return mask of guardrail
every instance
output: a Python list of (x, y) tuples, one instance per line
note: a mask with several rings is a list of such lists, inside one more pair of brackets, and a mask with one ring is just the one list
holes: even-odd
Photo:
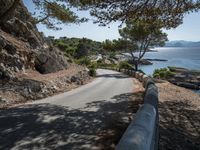
[(137, 112), (135, 117), (133, 121), (132, 121), (127, 129), (116, 147), (116, 150), (158, 150), (159, 140), (159, 124), (158, 103), (158, 90), (152, 78), (144, 74), (139, 72), (135, 72), (134, 70), (130, 70), (122, 69), (120, 70), (116, 68), (104, 68), (106, 69), (110, 69), (119, 71), (134, 77), (138, 79), (139, 81), (143, 83), (143, 86), (145, 89), (144, 103)]

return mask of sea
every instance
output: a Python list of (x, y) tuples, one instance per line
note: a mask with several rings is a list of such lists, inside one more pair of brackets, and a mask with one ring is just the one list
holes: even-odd
[[(182, 67), (185, 68), (193, 70), (199, 70), (200, 72), (200, 47), (164, 47), (160, 48), (156, 48), (151, 52), (147, 52), (144, 57), (144, 58), (149, 59), (159, 59), (168, 60), (166, 61), (152, 61), (153, 65), (141, 66), (140, 65), (140, 69), (148, 75), (152, 75), (155, 69), (164, 68), (168, 66)], [(199, 93), (200, 93), (200, 91), (196, 91)]]

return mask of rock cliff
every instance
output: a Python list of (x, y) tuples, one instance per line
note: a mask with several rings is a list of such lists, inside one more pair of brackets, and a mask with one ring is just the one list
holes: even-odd
[[(0, 104), (5, 105), (13, 103), (17, 101), (25, 101), (29, 99), (35, 99), (42, 98), (57, 92), (61, 92), (61, 89), (65, 90), (69, 90), (69, 87), (74, 87), (77, 85), (82, 84), (89, 79), (86, 68), (79, 66), (74, 65), (69, 63), (67, 57), (65, 57), (63, 53), (56, 48), (52, 46), (50, 42), (46, 40), (42, 33), (38, 32), (36, 25), (33, 23), (33, 19), (21, 0), (0, 0), (0, 19), (1, 17), (0, 26), (0, 88)], [(15, 10), (12, 10), (13, 5), (18, 1), (19, 1)], [(71, 82), (70, 78), (76, 78), (77, 81)], [(69, 72), (64, 75), (63, 70)], [(71, 73), (69, 69), (74, 70)], [(45, 80), (46, 77), (49, 80)], [(73, 84), (73, 86), (69, 85)]]
[[(4, 64), (7, 70), (16, 71), (22, 71), (25, 69), (35, 69), (42, 73), (50, 73), (58, 71), (67, 68), (69, 64), (64, 56), (60, 51), (53, 47), (46, 41), (42, 34), (37, 31), (36, 25), (32, 23), (33, 19), (24, 5), (20, 2), (14, 14), (1, 24), (0, 37), (0, 45), (1, 55), (0, 53), (1, 61), (1, 66)], [(7, 11), (9, 4), (12, 5), (12, 0), (5, 1), (4, 0), (0, 2), (1, 9), (0, 15), (3, 14), (2, 10)]]

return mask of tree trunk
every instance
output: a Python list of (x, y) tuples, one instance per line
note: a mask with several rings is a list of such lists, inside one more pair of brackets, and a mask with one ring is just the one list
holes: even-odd
[(136, 62), (134, 63), (135, 67), (135, 71), (138, 71), (138, 63)]

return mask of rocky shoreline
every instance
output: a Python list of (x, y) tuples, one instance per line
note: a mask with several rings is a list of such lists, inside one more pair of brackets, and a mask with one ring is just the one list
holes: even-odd
[(175, 75), (169, 78), (168, 81), (178, 86), (184, 87), (189, 89), (196, 90), (200, 90), (200, 71), (186, 69), (184, 68), (183, 68), (174, 67), (169, 70), (172, 71)]

